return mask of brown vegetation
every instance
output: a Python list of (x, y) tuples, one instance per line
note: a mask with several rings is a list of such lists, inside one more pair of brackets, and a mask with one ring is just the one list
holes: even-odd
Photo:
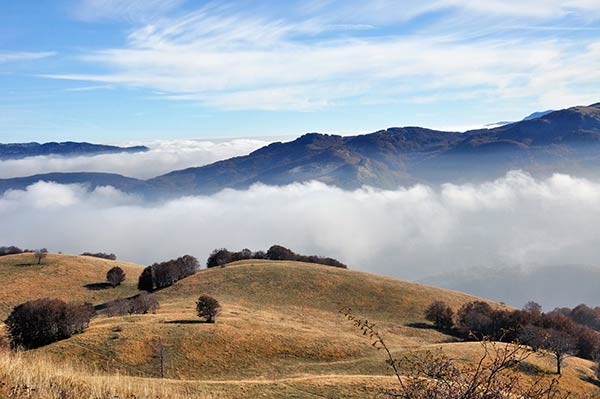
[(218, 301), (214, 298), (210, 296), (206, 295), (201, 295), (196, 302), (196, 311), (199, 318), (205, 318), (207, 323), (214, 323), (216, 316), (221, 312), (221, 306)]
[(121, 267), (115, 266), (108, 271), (106, 275), (106, 279), (111, 285), (114, 288), (119, 285), (124, 281), (126, 277), (126, 274)]
[(88, 303), (83, 304), (67, 303), (57, 299), (50, 299), (46, 298), (27, 302), (15, 307), (5, 322), (8, 336), (12, 348), (21, 348), (28, 349), (35, 348), (70, 337), (74, 334), (82, 333), (96, 313), (92, 305)]
[(274, 245), (269, 248), (267, 252), (261, 251), (254, 252), (249, 249), (244, 249), (238, 252), (232, 252), (224, 248), (214, 250), (210, 255), (207, 261), (207, 267), (211, 268), (242, 260), (258, 259), (262, 259), (280, 261), (296, 261), (330, 266), (347, 269), (346, 265), (336, 259), (314, 255), (308, 256), (298, 254), (287, 248), (279, 245)]
[(184, 278), (192, 275), (198, 271), (200, 266), (198, 261), (195, 257), (188, 255), (184, 256), (164, 262), (154, 264), (144, 269), (141, 274), (138, 281), (138, 290), (151, 291), (168, 287), (172, 285), (176, 282)]

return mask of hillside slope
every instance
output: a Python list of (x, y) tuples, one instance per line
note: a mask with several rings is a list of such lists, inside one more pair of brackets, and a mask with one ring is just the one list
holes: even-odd
[[(123, 296), (129, 296), (137, 293), (137, 279), (142, 269), (140, 266), (122, 261), (113, 261), (90, 257), (50, 254), (43, 260), (41, 265), (37, 265), (37, 261), (32, 253), (21, 254), (0, 257), (0, 279), (2, 283), (0, 290), (0, 319), (4, 320), (14, 306), (25, 301), (44, 297), (57, 298), (69, 301), (85, 301), (95, 304), (103, 303), (111, 299)], [(102, 286), (106, 281), (106, 271), (115, 266), (120, 266), (126, 273), (126, 279), (121, 286), (113, 289)]]
[[(142, 384), (185, 397), (221, 397), (225, 398), (286, 397), (371, 398), (394, 384), (381, 353), (373, 349), (370, 344), (338, 311), (341, 306), (350, 306), (354, 313), (375, 322), (388, 343), (395, 352), (441, 346), (459, 359), (470, 361), (480, 356), (480, 346), (457, 342), (453, 338), (424, 326), (423, 310), (434, 300), (444, 300), (456, 308), (476, 298), (464, 294), (366, 273), (303, 263), (250, 260), (202, 271), (156, 293), (161, 303), (159, 313), (108, 318), (101, 313), (83, 334), (22, 354), (22, 361), (34, 363), (40, 361), (77, 368), (82, 372), (90, 367), (97, 373), (119, 373), (132, 387)], [(223, 309), (215, 324), (202, 323), (195, 315), (195, 301), (200, 294), (210, 294), (221, 302)], [(79, 270), (98, 268), (96, 272), (71, 282), (74, 288), (96, 281), (106, 265), (88, 263), (96, 259), (53, 255), (49, 261), (83, 265)], [(590, 388), (579, 379), (590, 374), (591, 363), (572, 358), (563, 378), (577, 392)], [(158, 341), (165, 347), (165, 380), (155, 380), (160, 370), (156, 347)], [(32, 285), (28, 295), (49, 296), (46, 286)], [(551, 369), (550, 359), (538, 359), (538, 367)], [(27, 278), (40, 280), (41, 270)], [(32, 284), (24, 279), (20, 283), (22, 287)], [(95, 377), (89, 380), (98, 383), (104, 378)], [(123, 295), (132, 292), (125, 286)]]

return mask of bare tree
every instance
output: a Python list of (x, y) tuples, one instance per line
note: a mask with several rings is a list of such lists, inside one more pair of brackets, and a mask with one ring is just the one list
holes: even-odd
[(547, 331), (547, 337), (541, 346), (556, 360), (557, 375), (561, 375), (562, 371), (562, 365), (565, 359), (574, 355), (577, 347), (576, 340), (570, 335), (561, 331), (552, 329)]
[(167, 347), (161, 339), (157, 339), (152, 342), (152, 346), (154, 351), (153, 357), (157, 359), (158, 363), (158, 370), (160, 378), (165, 378), (165, 359), (167, 355), (168, 349)]
[(40, 265), (42, 261), (42, 260), (46, 258), (48, 254), (47, 250), (41, 249), (43, 250), (38, 250), (34, 252), (34, 256), (37, 261), (37, 264)]

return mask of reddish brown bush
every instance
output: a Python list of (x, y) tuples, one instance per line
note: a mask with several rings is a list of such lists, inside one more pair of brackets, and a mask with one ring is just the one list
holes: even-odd
[(435, 327), (444, 330), (450, 330), (453, 328), (454, 324), (453, 320), (454, 312), (445, 302), (441, 301), (435, 301), (426, 309), (425, 314), (425, 318), (433, 323)]
[(214, 323), (216, 316), (220, 313), (221, 307), (218, 301), (214, 298), (207, 295), (201, 295), (196, 303), (196, 308), (198, 317), (205, 318), (207, 323)]
[(107, 281), (111, 284), (113, 288), (119, 285), (125, 280), (126, 276), (125, 272), (120, 267), (116, 266), (112, 268), (107, 272), (106, 277)]
[(60, 300), (45, 298), (26, 302), (15, 307), (5, 322), (12, 347), (30, 349), (68, 338), (74, 334), (80, 333), (88, 327), (90, 321), (95, 315), (95, 310), (91, 304), (66, 303)]

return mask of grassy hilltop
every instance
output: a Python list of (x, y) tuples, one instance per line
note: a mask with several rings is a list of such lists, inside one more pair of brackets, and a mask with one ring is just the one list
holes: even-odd
[[(361, 398), (376, 397), (382, 388), (395, 386), (381, 352), (370, 347), (370, 341), (361, 335), (338, 311), (341, 306), (350, 306), (356, 315), (365, 317), (374, 322), (394, 352), (442, 346), (450, 356), (468, 363), (482, 354), (480, 344), (458, 342), (453, 338), (424, 326), (423, 311), (433, 300), (442, 300), (456, 308), (477, 298), (459, 293), (360, 272), (297, 262), (250, 260), (202, 271), (156, 293), (162, 306), (157, 314), (125, 316), (110, 318), (101, 313), (83, 334), (16, 356), (5, 354), (0, 356), (0, 381), (36, 386), (38, 394), (53, 381), (55, 386), (67, 385), (81, 397), (105, 398), (99, 392), (111, 391), (113, 396), (139, 398), (153, 397), (244, 398), (269, 397), (305, 398)], [(4, 316), (16, 304), (29, 299), (46, 296), (89, 301), (97, 305), (116, 297), (133, 295), (141, 266), (93, 258), (51, 254), (41, 266), (31, 265), (33, 258), (30, 254), (0, 257), (0, 274), (8, 284), (0, 288), (0, 309)], [(590, 362), (571, 357), (567, 362), (562, 384), (576, 392), (584, 392), (595, 388), (581, 379), (592, 374)], [(219, 300), (224, 310), (215, 324), (202, 323), (195, 315), (195, 301), (200, 294), (209, 294)], [(106, 271), (117, 263), (127, 272), (127, 279), (121, 287), (91, 290), (83, 286), (103, 282)], [(155, 347), (159, 340), (165, 348), (165, 379), (159, 379), (159, 368)], [(552, 370), (551, 360), (536, 357), (531, 360), (537, 368)], [(12, 397), (71, 397), (50, 394), (50, 388), (44, 396), (16, 396)]]

